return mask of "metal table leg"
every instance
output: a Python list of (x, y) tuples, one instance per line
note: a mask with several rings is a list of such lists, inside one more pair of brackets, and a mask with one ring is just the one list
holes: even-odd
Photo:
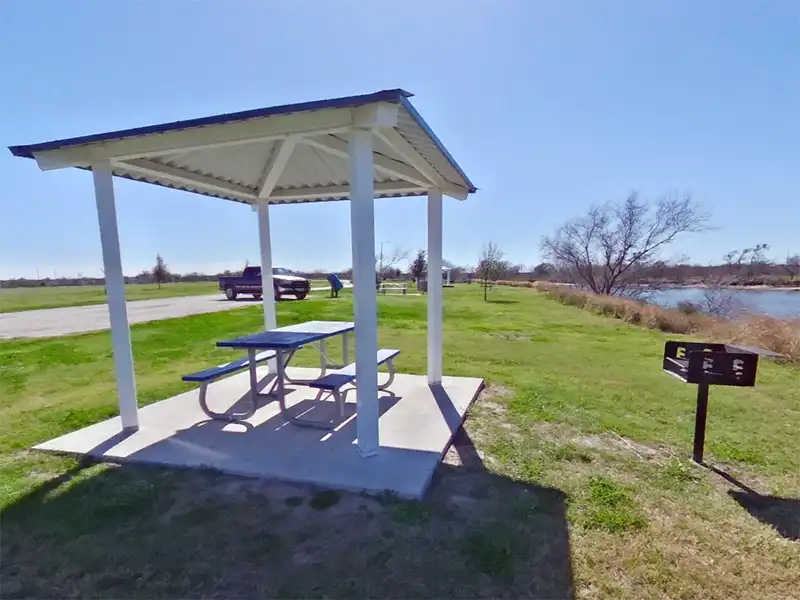
[[(317, 348), (320, 354), (320, 368), (321, 372), (319, 377), (325, 376), (329, 367), (337, 367), (337, 365), (330, 364), (330, 362), (327, 356), (326, 343), (325, 338), (314, 344)], [(292, 384), (305, 385), (311, 382), (313, 380), (303, 379), (293, 379), (284, 373), (284, 380)], [(288, 360), (286, 362), (288, 365)]]
[(277, 378), (275, 388), (275, 393), (278, 399), (280, 409), (285, 414), (289, 414), (286, 412), (285, 399), (285, 384), (284, 380), (285, 374), (285, 365), (282, 354), (282, 350), (276, 350), (277, 356)]
[(270, 397), (270, 394), (261, 394), (258, 390), (258, 383), (256, 356), (256, 349), (248, 349), (248, 367), (250, 387), (250, 406), (244, 413), (219, 413), (211, 410), (208, 405), (207, 400), (207, 384), (203, 384), (200, 389), (200, 405), (205, 414), (213, 419), (231, 422), (244, 421), (254, 415), (258, 407), (258, 401), (259, 397)]
[(285, 364), (281, 357), (281, 352), (279, 349), (278, 352), (276, 393), (282, 415), (292, 423), (299, 426), (312, 428), (329, 430), (336, 426), (332, 421), (325, 422), (309, 419), (305, 419), (292, 415), (287, 409), (285, 401)]
[(255, 359), (256, 351), (253, 347), (247, 350), (248, 356), (248, 365), (251, 396), (251, 400), (253, 408), (251, 415), (254, 413), (257, 406), (257, 402), (259, 393), (258, 389), (257, 364)]

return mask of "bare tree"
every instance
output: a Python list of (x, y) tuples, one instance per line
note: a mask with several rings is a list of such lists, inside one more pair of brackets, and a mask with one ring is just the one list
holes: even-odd
[(170, 275), (168, 268), (161, 255), (157, 255), (156, 263), (152, 271), (153, 280), (157, 283), (159, 290), (162, 284), (169, 281)]
[(722, 287), (710, 287), (704, 290), (700, 307), (703, 312), (711, 315), (729, 318), (734, 316), (744, 310), (744, 306), (731, 291)]
[(739, 281), (742, 277), (746, 277), (747, 273), (752, 270), (752, 266), (764, 261), (767, 244), (759, 244), (755, 247), (728, 252), (723, 258), (722, 268), (715, 269), (711, 264), (706, 274), (701, 280), (705, 287), (698, 308), (703, 312), (711, 315), (730, 318), (743, 311), (744, 307), (729, 287), (731, 283)]
[(769, 244), (758, 244), (754, 247), (734, 250), (726, 254), (723, 258), (724, 264), (729, 274), (734, 281), (741, 282), (753, 277), (764, 270), (771, 261), (766, 257), (766, 253), (769, 249)]
[(383, 247), (381, 244), (381, 248), (376, 260), (376, 271), (380, 279), (385, 279), (387, 276), (387, 271), (394, 269), (397, 264), (407, 259), (408, 255), (408, 252), (399, 248), (392, 248), (387, 252), (383, 252)]
[(487, 293), (488, 289), (494, 282), (503, 277), (509, 268), (509, 263), (504, 258), (504, 254), (495, 243), (490, 241), (481, 251), (478, 264), (476, 268), (476, 274), (482, 285), (484, 290), (484, 300), (488, 300)]
[(591, 208), (586, 216), (572, 220), (561, 226), (552, 237), (544, 237), (540, 243), (544, 256), (567, 274), (571, 282), (587, 287), (597, 294), (630, 295), (633, 286), (644, 273), (655, 265), (659, 253), (682, 233), (703, 231), (706, 227), (709, 218), (689, 196), (680, 197), (666, 196), (652, 203), (639, 199), (635, 193), (622, 202), (611, 202)]
[(800, 276), (800, 254), (796, 254), (787, 256), (786, 261), (783, 267), (785, 271), (789, 274), (791, 281), (794, 281), (795, 277)]

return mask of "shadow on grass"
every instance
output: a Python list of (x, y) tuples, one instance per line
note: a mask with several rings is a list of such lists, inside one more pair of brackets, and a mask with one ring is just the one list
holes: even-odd
[(439, 470), (425, 502), (343, 493), (320, 509), (318, 489), (198, 471), (171, 470), (152, 467), (98, 465), (51, 480), (9, 506), (2, 516), (0, 564), (4, 598), (37, 597), (157, 597), (176, 598), (206, 596), (243, 597), (493, 597), (574, 598), (564, 494), (559, 490), (521, 483), (486, 471), (469, 437), (462, 430)]
[(709, 464), (703, 463), (704, 466), (738, 488), (729, 490), (727, 494), (759, 521), (772, 527), (782, 536), (788, 539), (800, 541), (800, 499), (794, 498), (785, 498), (769, 495), (763, 495), (743, 483), (728, 473)]
[(489, 298), (485, 301), (492, 304), (509, 305), (514, 304), (518, 304), (520, 300), (512, 299), (495, 299)]

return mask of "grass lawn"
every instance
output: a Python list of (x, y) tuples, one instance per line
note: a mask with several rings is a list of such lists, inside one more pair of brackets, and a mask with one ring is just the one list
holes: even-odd
[[(0, 313), (83, 305), (102, 304), (106, 302), (104, 286), (57, 286), (53, 287), (27, 288), (0, 288)], [(127, 300), (140, 300), (219, 293), (216, 282), (181, 282), (161, 285), (160, 290), (156, 284), (127, 284), (125, 291)]]
[[(665, 335), (556, 303), (529, 289), (495, 288), (486, 304), (477, 285), (445, 289), (445, 373), (486, 378), (488, 386), (471, 411), (466, 427), (440, 469), (427, 500), (417, 503), (197, 472), (78, 464), (75, 460), (29, 452), (30, 445), (111, 416), (116, 410), (109, 332), (46, 340), (0, 342), (0, 582), (3, 597), (424, 597), (657, 598), (796, 598), (800, 567), (800, 507), (800, 370), (764, 362), (756, 389), (712, 388), (706, 457), (730, 478), (689, 463), (695, 390), (659, 371)], [(139, 325), (131, 329), (141, 403), (153, 402), (185, 390), (179, 375), (231, 358), (231, 352), (213, 347), (216, 340), (257, 330), (264, 319), (257, 307)], [(396, 364), (400, 372), (425, 373), (425, 297), (380, 297), (379, 301), (380, 343), (403, 350)], [(278, 304), (278, 323), (352, 318), (352, 296)], [(317, 359), (310, 351), (299, 358), (313, 366)]]

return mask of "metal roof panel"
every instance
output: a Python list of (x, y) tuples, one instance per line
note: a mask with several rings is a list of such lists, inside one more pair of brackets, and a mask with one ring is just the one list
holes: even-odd
[(93, 143), (176, 131), (193, 128), (301, 112), (352, 107), (379, 102), (399, 103), (402, 99), (413, 95), (403, 89), (382, 90), (375, 93), (260, 108), (230, 113), (108, 132), (27, 145), (10, 146), (9, 150), (17, 157), (33, 158), (34, 153)]
[[(340, 109), (378, 103), (393, 103), (399, 105), (398, 120), (395, 128), (398, 142), (411, 147), (406, 152), (419, 154), (412, 162), (428, 173), (427, 177), (405, 159), (389, 143), (373, 135), (373, 145), (376, 162), (381, 164), (374, 171), (375, 197), (399, 197), (424, 194), (437, 181), (436, 172), (444, 180), (441, 184), (453, 184), (456, 197), (463, 197), (458, 189), (472, 193), (476, 189), (407, 99), (411, 94), (399, 88), (371, 94), (258, 109), (23, 146), (13, 146), (9, 148), (15, 156), (47, 160), (50, 152), (67, 148), (81, 158), (62, 165), (92, 168), (85, 160), (113, 160), (112, 171), (117, 176), (240, 202), (255, 203), (268, 165), (280, 142), (268, 137), (257, 141), (228, 137), (227, 129), (218, 129), (212, 136), (215, 142), (189, 150), (189, 145), (159, 152), (128, 153), (128, 159), (107, 149), (103, 142), (115, 142), (129, 138), (156, 139), (159, 134), (252, 120), (296, 113)], [(317, 201), (346, 198), (349, 193), (349, 174), (346, 133), (339, 133), (297, 143), (279, 177), (270, 199), (274, 203)], [(136, 148), (159, 147), (148, 142)]]

